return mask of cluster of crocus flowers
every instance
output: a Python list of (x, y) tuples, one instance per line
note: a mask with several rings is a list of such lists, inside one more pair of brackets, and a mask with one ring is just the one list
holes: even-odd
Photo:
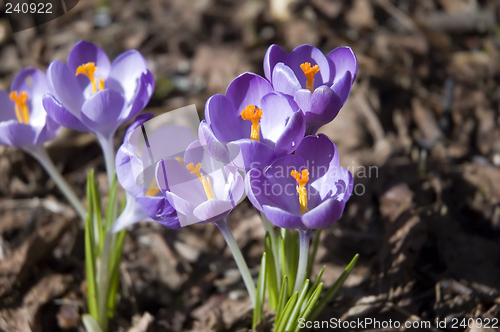
[(34, 156), (54, 179), (60, 188), (74, 206), (81, 217), (85, 218), (86, 212), (73, 192), (56, 169), (43, 148), (43, 144), (56, 136), (61, 126), (80, 131), (89, 131), (95, 134), (103, 149), (110, 185), (114, 175), (115, 154), (113, 144), (113, 138), (117, 128), (132, 118), (146, 106), (154, 90), (154, 78), (147, 68), (145, 59), (138, 51), (130, 50), (120, 55), (111, 63), (105, 52), (96, 45), (81, 40), (73, 48), (68, 57), (67, 64), (57, 61), (52, 62), (48, 67), (46, 76), (41, 70), (33, 68), (23, 69), (13, 80), (10, 93), (0, 91), (0, 143), (21, 148)]
[[(252, 301), (257, 299), (255, 284), (228, 225), (228, 215), (246, 194), (256, 209), (266, 216), (263, 220), (267, 232), (274, 233), (271, 223), (281, 228), (298, 230), (300, 235), (300, 257), (295, 288), (300, 287), (305, 278), (311, 230), (327, 228), (339, 219), (352, 192), (353, 179), (349, 171), (340, 167), (338, 152), (333, 142), (323, 134), (315, 135), (319, 127), (333, 120), (346, 101), (357, 73), (357, 59), (349, 47), (338, 48), (326, 55), (311, 45), (299, 46), (288, 54), (275, 44), (269, 48), (264, 59), (265, 78), (253, 73), (243, 73), (232, 81), (225, 93), (209, 97), (205, 107), (205, 119), (198, 126), (198, 137), (189, 129), (178, 126), (161, 126), (153, 131), (145, 129), (153, 117), (149, 114), (139, 115), (127, 130), (123, 143), (115, 156), (113, 140), (117, 128), (129, 121), (147, 105), (154, 89), (154, 79), (143, 56), (137, 51), (131, 50), (119, 55), (112, 63), (102, 49), (91, 43), (79, 41), (71, 51), (66, 63), (54, 60), (47, 69), (47, 77), (42, 71), (32, 68), (23, 69), (15, 78), (9, 93), (0, 91), (0, 143), (19, 147), (36, 157), (56, 181), (83, 219), (87, 213), (75, 195), (59, 174), (43, 148), (43, 144), (56, 136), (61, 126), (76, 130), (93, 132), (103, 149), (110, 185), (116, 169), (118, 181), (126, 191), (127, 203), (125, 209), (114, 223), (104, 243), (103, 256), (108, 258), (113, 234), (138, 221), (155, 221), (169, 228), (178, 229), (191, 224), (212, 222), (219, 228), (234, 256)], [(102, 296), (105, 292), (106, 269), (103, 269)]]
[[(39, 161), (74, 207), (82, 220), (86, 220), (86, 239), (85, 246), (88, 283), (93, 284), (98, 280), (100, 297), (96, 299), (95, 285), (89, 293), (89, 310), (105, 332), (107, 328), (108, 305), (112, 307), (115, 301), (108, 301), (109, 287), (108, 263), (114, 263), (109, 268), (116, 269), (117, 250), (120, 251), (123, 236), (108, 232), (112, 222), (116, 217), (116, 200), (111, 198), (111, 191), (116, 192), (116, 187), (112, 186), (115, 173), (115, 156), (113, 140), (117, 128), (133, 118), (147, 105), (154, 89), (154, 77), (147, 69), (146, 60), (138, 51), (130, 50), (118, 56), (112, 63), (102, 49), (91, 43), (80, 41), (71, 50), (66, 64), (59, 61), (51, 62), (46, 73), (34, 68), (24, 68), (13, 80), (10, 92), (0, 91), (0, 144), (18, 147), (29, 153)], [(101, 223), (100, 209), (101, 203), (93, 201), (98, 196), (94, 181), (87, 182), (87, 192), (89, 196), (89, 214), (79, 199), (58, 171), (44, 148), (44, 144), (57, 136), (61, 126), (76, 130), (93, 132), (101, 144), (107, 168), (110, 187), (110, 202), (115, 205), (106, 216), (106, 223)], [(125, 177), (135, 153), (124, 145), (119, 154), (120, 179), (127, 192), (127, 207), (115, 223), (114, 231), (140, 220), (154, 220), (172, 228), (180, 227), (174, 210), (157, 188), (138, 190)], [(99, 277), (94, 279), (95, 260), (99, 255)], [(156, 185), (153, 166), (151, 173), (146, 176)], [(149, 116), (142, 116), (134, 126), (147, 120)], [(90, 235), (90, 227), (99, 233), (95, 238)]]
[(264, 69), (266, 79), (252, 73), (241, 74), (229, 86), (225, 95), (215, 95), (208, 100), (205, 109), (205, 121), (201, 123), (200, 130), (206, 138), (207, 146), (213, 156), (221, 160), (232, 160), (233, 165), (246, 173), (246, 192), (253, 205), (266, 216), (263, 220), (267, 232), (274, 233), (272, 227), (266, 226), (267, 220), (278, 227), (298, 230), (300, 235), (300, 257), (295, 288), (302, 286), (306, 273), (308, 250), (311, 230), (326, 228), (339, 219), (352, 192), (353, 180), (348, 170), (339, 167), (339, 160), (336, 146), (324, 135), (315, 135), (318, 129), (335, 118), (349, 96), (357, 71), (357, 60), (350, 47), (341, 47), (332, 51), (326, 56), (314, 46), (304, 45), (298, 47), (288, 54), (277, 45), (272, 45), (265, 54)]
[[(237, 77), (229, 86), (225, 95), (214, 95), (206, 102), (205, 119), (200, 125), (200, 133), (206, 138), (208, 148), (215, 157), (221, 160), (230, 158), (236, 167), (246, 172), (246, 192), (254, 206), (268, 217), (269, 221), (282, 228), (306, 229), (318, 229), (327, 227), (340, 218), (352, 190), (352, 177), (348, 171), (340, 167), (337, 151), (334, 144), (324, 135), (313, 136), (319, 127), (335, 118), (348, 96), (357, 73), (357, 60), (350, 47), (339, 47), (326, 56), (314, 46), (304, 45), (298, 47), (288, 54), (276, 45), (271, 45), (265, 55), (264, 68), (266, 79), (253, 73), (245, 73)], [(225, 149), (210, 147), (213, 142), (224, 143)], [(234, 154), (233, 144), (239, 148)]]
[[(160, 192), (173, 210), (181, 226), (197, 223), (212, 222), (219, 227), (233, 253), (251, 297), (255, 300), (255, 287), (239, 250), (236, 246), (227, 222), (227, 216), (243, 196), (245, 190), (252, 204), (265, 215), (271, 223), (282, 228), (298, 230), (301, 235), (301, 257), (296, 285), (301, 285), (304, 278), (310, 234), (311, 230), (326, 228), (339, 219), (352, 192), (353, 180), (350, 173), (339, 166), (338, 152), (332, 141), (324, 135), (314, 135), (319, 127), (335, 118), (348, 96), (357, 71), (357, 62), (351, 48), (338, 48), (325, 57), (319, 50), (309, 45), (300, 46), (287, 55), (279, 46), (274, 45), (269, 48), (264, 61), (265, 78), (253, 73), (244, 73), (232, 81), (224, 95), (218, 94), (209, 98), (205, 107), (205, 119), (200, 123), (198, 132), (199, 140), (191, 143), (182, 156), (168, 153), (156, 164), (154, 196)], [(141, 192), (136, 198), (148, 199), (149, 194)], [(119, 153), (130, 150), (124, 144)], [(238, 171), (244, 171), (246, 182)]]

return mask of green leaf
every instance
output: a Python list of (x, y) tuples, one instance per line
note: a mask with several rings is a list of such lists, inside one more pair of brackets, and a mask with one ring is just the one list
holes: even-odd
[[(325, 270), (326, 266), (323, 266), (323, 267), (320, 272), (319, 272), (314, 284), (313, 285), (309, 290), (307, 296), (305, 297), (309, 300), (312, 294), (317, 288), (321, 280), (321, 278)], [(304, 306), (303, 305), (302, 310), (306, 307)]]
[[(108, 317), (112, 318), (114, 314), (114, 310), (116, 306), (116, 295), (118, 291), (119, 287), (120, 275), (120, 266), (122, 254), (122, 248), (126, 233), (126, 230), (122, 230), (121, 232), (114, 236), (110, 260), (110, 265), (111, 267), (110, 272), (108, 300), (107, 308), (108, 310)], [(124, 210), (126, 203), (126, 195), (124, 195), (121, 207), (120, 208), (120, 214)]]
[(288, 281), (288, 276), (284, 275), (280, 290), (280, 294), (278, 299), (278, 303), (276, 312), (275, 321), (275, 326), (277, 326), (278, 321), (284, 309), (285, 305), (287, 302), (287, 291), (288, 285), (287, 287)]
[(318, 303), (318, 304), (313, 310), (310, 316), (310, 320), (315, 320), (319, 316), (326, 306), (333, 298), (337, 293), (351, 272), (355, 265), (359, 257), (359, 254), (356, 254), (349, 264), (337, 280), (328, 290)]
[(266, 275), (268, 286), (268, 295), (269, 305), (272, 310), (276, 310), (277, 306), (279, 289), (278, 288), (278, 280), (275, 262), (274, 254), (273, 254), (271, 237), (269, 233), (266, 233), (265, 242), (266, 261), (267, 265), (267, 271)]
[[(287, 275), (287, 262), (285, 249), (286, 235), (286, 231), (285, 229), (285, 233), (281, 233), (278, 239), (278, 246), (279, 256), (282, 274), (283, 276)], [(288, 288), (287, 290), (287, 296), (288, 294)]]
[(306, 321), (310, 315), (318, 300), (323, 288), (323, 283), (320, 283), (316, 289), (312, 288), (313, 292), (311, 296), (306, 304), (305, 308), (301, 313), (299, 318), (298, 318), (296, 323), (297, 323), (294, 327), (294, 332), (299, 332), (300, 328), (298, 323), (301, 318), (305, 321)]
[(291, 331), (297, 322), (297, 319), (300, 313), (302, 305), (305, 302), (308, 289), (310, 282), (308, 278), (304, 283), (303, 287), (302, 288), (297, 302), (296, 305), (295, 305), (286, 325), (285, 331)]
[(88, 173), (87, 182), (88, 214), (85, 223), (85, 262), (87, 286), (87, 295), (88, 309), (91, 316), (98, 320), (98, 312), (96, 278), (96, 268), (95, 264), (96, 260), (93, 228), (94, 222), (93, 218), (94, 216), (94, 208), (92, 196), (92, 192), (95, 188), (93, 182), (92, 171)]
[(295, 292), (290, 298), (287, 303), (281, 315), (278, 319), (278, 322), (275, 328), (274, 332), (280, 332), (284, 331), (284, 329), (294, 308), (298, 298), (298, 292)]
[(108, 200), (106, 208), (105, 217), (104, 232), (106, 233), (111, 227), (114, 221), (116, 220), (117, 216), (117, 193), (118, 183), (117, 178), (115, 173), (108, 195)]
[(321, 231), (321, 229), (317, 229), (314, 241), (313, 248), (312, 252), (308, 261), (308, 266), (307, 271), (306, 278), (310, 278), (310, 276), (314, 262), (316, 258), (317, 252), (319, 246)]
[(88, 200), (90, 196), (91, 201), (92, 199), (94, 209), (93, 220), (93, 224), (94, 232), (94, 236), (97, 236), (96, 240), (98, 250), (97, 252), (100, 257), (102, 252), (102, 248), (104, 241), (104, 230), (102, 226), (102, 219), (101, 198), (99, 186), (95, 179), (95, 171), (91, 170), (89, 174), (90, 181), (91, 185), (90, 195), (88, 195)]
[(256, 302), (254, 310), (253, 317), (252, 329), (255, 330), (255, 328), (262, 318), (265, 298), (266, 282), (266, 268), (267, 270), (266, 261), (266, 252), (264, 252), (262, 258), (261, 262), (261, 266), (258, 279), (257, 287)]
[(110, 277), (108, 299), (108, 305), (107, 303), (108, 311), (108, 317), (113, 318), (116, 301), (116, 294), (118, 290), (119, 286), (120, 276), (120, 266), (122, 254), (122, 248), (126, 233), (126, 230), (123, 230), (115, 236), (113, 243), (110, 264), (111, 268), (110, 273)]

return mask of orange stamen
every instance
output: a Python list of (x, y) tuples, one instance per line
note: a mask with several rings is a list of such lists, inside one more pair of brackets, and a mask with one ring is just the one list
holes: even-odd
[(92, 84), (92, 91), (93, 93), (97, 92), (99, 87), (99, 91), (100, 90), (103, 90), (105, 85), (104, 83), (105, 83), (103, 78), (98, 79), (99, 86), (98, 88), (97, 85), (96, 79), (94, 77), (96, 70), (97, 72), (97, 67), (96, 67), (94, 62), (89, 62), (78, 67), (76, 71), (76, 76), (80, 75), (81, 74), (85, 75), (90, 81)]
[(241, 112), (241, 116), (243, 120), (249, 120), (252, 122), (251, 133), (250, 138), (257, 141), (260, 141), (260, 125), (259, 121), (261, 120), (263, 113), (262, 109), (259, 109), (254, 106), (256, 105), (249, 105), (245, 107), (245, 109)]
[(201, 165), (199, 162), (195, 167), (193, 163), (189, 163), (186, 167), (191, 173), (196, 175), (202, 184), (204, 188), (207, 198), (208, 199), (216, 198), (215, 197), (212, 186), (211, 186), (209, 178), (205, 176), (201, 173)]
[(18, 91), (12, 91), (9, 96), (11, 100), (15, 103), (15, 108), (16, 116), (19, 122), (29, 124), (29, 109), (27, 103), (28, 99), (28, 95), (26, 91), (21, 91), (18, 95)]
[(105, 88), (105, 82), (103, 78), (99, 78), (99, 90), (104, 90)]
[(291, 176), (295, 178), (298, 183), (298, 185), (296, 189), (299, 194), (299, 201), (301, 208), (301, 213), (302, 215), (305, 211), (309, 211), (307, 206), (308, 202), (307, 197), (307, 190), (305, 186), (309, 180), (309, 172), (306, 168), (300, 173), (295, 170), (291, 170)]
[(312, 94), (314, 90), (314, 77), (319, 71), (319, 66), (315, 65), (311, 67), (311, 65), (309, 62), (305, 62), (300, 65), (300, 67), (303, 71), (307, 79), (306, 86), (306, 88), (310, 90)]

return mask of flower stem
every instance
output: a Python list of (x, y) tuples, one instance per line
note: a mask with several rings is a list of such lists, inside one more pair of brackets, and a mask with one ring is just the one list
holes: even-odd
[(305, 229), (298, 229), (299, 235), (300, 249), (298, 270), (294, 288), (294, 292), (300, 292), (306, 278), (307, 269), (308, 263), (309, 249), (309, 245), (311, 234), (311, 230)]
[(225, 218), (213, 223), (218, 227), (222, 234), (227, 244), (231, 251), (242, 276), (244, 282), (250, 297), (254, 306), (255, 306), (256, 294), (256, 287), (248, 267), (244, 258), (240, 250), (234, 237), (228, 222), (228, 218), (226, 216)]
[(97, 138), (101, 146), (104, 156), (109, 186), (111, 187), (115, 173), (115, 153), (113, 140), (114, 134), (110, 137), (106, 137), (98, 135), (97, 134)]
[(113, 237), (111, 232), (106, 232), (105, 238), (102, 252), (101, 259), (99, 266), (98, 283), (98, 302), (99, 322), (101, 327), (103, 331), (107, 331), (108, 319), (108, 308), (109, 280), (109, 274), (108, 269), (110, 261), (110, 252), (112, 247), (112, 243)]
[(277, 285), (281, 285), (281, 271), (279, 258), (278, 254), (276, 236), (273, 224), (267, 218), (264, 213), (261, 213), (261, 216), (264, 228), (266, 232), (270, 234), (271, 244), (271, 246), (274, 258), (276, 275), (277, 277)]
[(74, 192), (60, 173), (55, 166), (47, 152), (43, 146), (39, 146), (32, 149), (27, 149), (25, 150), (33, 156), (42, 166), (47, 172), (67, 199), (71, 203), (82, 220), (85, 220), (87, 213), (86, 209), (83, 206)]

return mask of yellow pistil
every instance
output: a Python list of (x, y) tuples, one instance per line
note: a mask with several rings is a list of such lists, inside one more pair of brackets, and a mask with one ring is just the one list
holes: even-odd
[(291, 176), (295, 178), (298, 183), (298, 185), (296, 189), (299, 194), (299, 201), (301, 208), (301, 213), (302, 215), (305, 211), (309, 211), (307, 206), (308, 202), (307, 197), (307, 190), (305, 186), (309, 180), (309, 172), (306, 168), (300, 173), (295, 170), (291, 170)]
[(85, 75), (88, 78), (92, 84), (92, 92), (94, 93), (105, 88), (105, 83), (103, 78), (99, 78), (98, 81), (99, 85), (97, 88), (97, 83), (95, 78), (94, 77), (96, 70), (97, 72), (97, 67), (96, 67), (94, 62), (89, 62), (78, 67), (75, 75), (77, 76), (81, 74)]
[(15, 108), (16, 116), (19, 122), (29, 124), (29, 109), (27, 103), (28, 99), (28, 95), (26, 91), (21, 91), (18, 95), (18, 91), (12, 91), (9, 96), (11, 100), (15, 103)]
[(193, 163), (189, 163), (186, 167), (191, 173), (192, 174), (196, 175), (202, 184), (204, 188), (207, 198), (208, 199), (216, 198), (215, 197), (212, 186), (211, 186), (209, 178), (205, 176), (201, 173), (201, 165), (199, 162), (195, 167)]
[(311, 67), (311, 65), (309, 62), (305, 62), (300, 65), (300, 67), (304, 73), (307, 79), (306, 86), (306, 88), (310, 90), (312, 94), (314, 90), (314, 77), (319, 71), (319, 66), (315, 65)]
[(259, 122), (262, 117), (263, 113), (262, 109), (259, 109), (254, 106), (256, 105), (249, 105), (245, 107), (245, 109), (241, 112), (241, 116), (243, 120), (249, 120), (252, 122), (251, 133), (250, 138), (257, 141), (260, 141), (260, 124)]

